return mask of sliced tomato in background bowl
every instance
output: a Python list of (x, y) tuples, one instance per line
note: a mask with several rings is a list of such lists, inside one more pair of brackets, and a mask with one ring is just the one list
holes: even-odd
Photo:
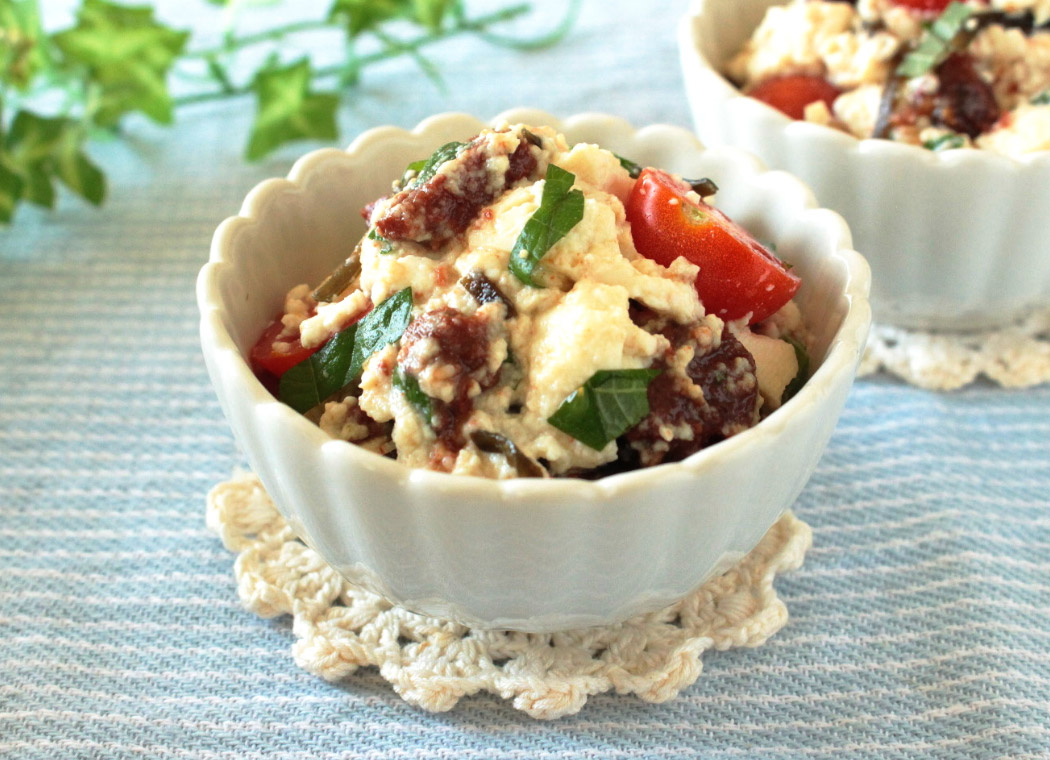
[(800, 120), (805, 119), (805, 108), (812, 103), (822, 100), (831, 109), (836, 98), (841, 94), (841, 90), (820, 76), (808, 75), (784, 75), (764, 80), (748, 90), (746, 94), (775, 108), (793, 119)]
[(705, 309), (725, 320), (735, 320), (750, 315), (749, 323), (756, 323), (772, 315), (794, 296), (802, 282), (785, 265), (741, 227), (716, 208), (697, 200), (686, 183), (661, 170), (646, 168), (641, 173), (628, 199), (626, 212), (635, 246), (639, 253), (667, 267), (680, 256), (701, 268), (695, 284)]

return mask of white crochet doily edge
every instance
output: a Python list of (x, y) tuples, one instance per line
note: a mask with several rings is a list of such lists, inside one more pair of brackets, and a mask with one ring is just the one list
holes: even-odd
[(374, 666), (405, 701), (429, 711), (448, 711), (462, 698), (485, 690), (511, 702), (513, 707), (535, 718), (552, 719), (577, 713), (591, 695), (615, 690), (657, 704), (671, 699), (700, 676), (704, 651), (759, 646), (786, 624), (789, 612), (772, 587), (777, 574), (800, 567), (812, 540), (811, 528), (788, 511), (768, 532), (755, 549), (731, 569), (664, 610), (639, 616), (614, 626), (545, 634), (472, 630), (458, 624), (417, 615), (350, 584), (299, 540), (281, 517), (255, 475), (242, 473), (214, 487), (207, 498), (207, 524), (237, 556), (234, 567), (239, 595), (246, 608), (263, 618), (293, 615), (293, 654), (297, 665), (329, 681), (344, 679), (361, 667)]
[(1024, 388), (1050, 382), (1050, 308), (1035, 312), (1016, 324), (984, 332), (962, 333), (931, 333), (877, 324), (873, 326), (858, 373), (861, 377), (886, 370), (914, 386), (931, 390), (953, 390), (964, 386), (983, 376), (1003, 387)]

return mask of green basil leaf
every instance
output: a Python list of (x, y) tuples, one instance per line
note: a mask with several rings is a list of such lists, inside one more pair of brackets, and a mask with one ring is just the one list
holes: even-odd
[(651, 368), (630, 370), (600, 370), (568, 397), (548, 420), (550, 424), (595, 450), (600, 450), (641, 421), (650, 412), (647, 392), (650, 382), (662, 372)]
[(1043, 92), (1031, 99), (1030, 103), (1033, 105), (1050, 105), (1050, 90)]
[(280, 400), (302, 414), (316, 406), (333, 394), (359, 380), (365, 363), (374, 353), (399, 339), (410, 322), (413, 301), (411, 289), (406, 288), (381, 303), (360, 321), (336, 334), (315, 354), (291, 368), (281, 376), (278, 395)]
[(463, 142), (449, 142), (439, 148), (420, 166), (418, 161), (408, 165), (410, 170), (418, 166), (418, 174), (412, 181), (413, 186), (417, 186), (429, 181), (443, 164), (457, 157), (461, 149), (467, 146)]
[(541, 286), (533, 279), (533, 274), (542, 257), (582, 219), (584, 214), (584, 197), (581, 191), (571, 189), (575, 179), (575, 175), (551, 163), (547, 170), (540, 206), (525, 224), (515, 243), (510, 255), (509, 269), (525, 284), (534, 287)]
[(431, 399), (422, 390), (416, 377), (404, 371), (401, 367), (397, 367), (392, 378), (392, 385), (403, 393), (408, 401), (413, 405), (428, 425), (432, 426), (433, 410)]
[(804, 345), (799, 341), (793, 338), (785, 337), (781, 339), (789, 343), (794, 349), (798, 365), (798, 371), (796, 375), (786, 387), (782, 396), (782, 402), (786, 401), (795, 395), (803, 386), (809, 377), (810, 361), (809, 355)]
[(923, 147), (932, 151), (937, 151), (961, 148), (965, 146), (965, 139), (962, 135), (954, 134), (947, 134), (924, 142)]
[(333, 140), (339, 136), (334, 114), (339, 102), (338, 95), (330, 93), (313, 93), (309, 87), (314, 74), (309, 60), (304, 58), (286, 67), (268, 67), (257, 73), (252, 85), (257, 101), (257, 109), (246, 152), (246, 158), (251, 161), (261, 158), (285, 142), (303, 139)]
[(916, 48), (907, 55), (895, 71), (897, 75), (910, 78), (924, 75), (939, 66), (951, 53), (955, 40), (964, 30), (966, 23), (973, 14), (973, 9), (962, 3), (953, 1), (928, 28)]
[(359, 376), (367, 359), (386, 346), (399, 340), (410, 323), (413, 305), (413, 295), (410, 288), (406, 288), (382, 302), (357, 324), (358, 329), (353, 351), (353, 357), (350, 368), (355, 376)]
[(288, 370), (281, 377), (279, 387), (279, 399), (300, 413), (304, 413), (320, 404), (326, 399), (356, 379), (349, 371), (358, 325), (354, 324), (336, 334), (316, 353)]

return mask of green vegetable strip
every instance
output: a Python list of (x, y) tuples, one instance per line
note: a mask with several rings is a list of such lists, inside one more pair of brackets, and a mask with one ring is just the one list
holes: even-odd
[(796, 394), (806, 382), (809, 376), (810, 364), (810, 357), (804, 345), (800, 341), (786, 336), (783, 340), (791, 345), (794, 349), (798, 367), (796, 375), (786, 387), (782, 396), (782, 402), (785, 402)]
[(550, 424), (593, 449), (600, 450), (639, 423), (650, 411), (647, 393), (649, 384), (662, 371), (650, 369), (630, 370), (600, 370), (565, 400), (548, 420)]
[(279, 399), (299, 412), (304, 413), (339, 391), (359, 380), (365, 363), (369, 357), (386, 346), (399, 340), (410, 321), (413, 303), (412, 290), (407, 288), (382, 302), (360, 321), (336, 334), (315, 354), (288, 370), (281, 378), (278, 395)]
[(403, 393), (408, 401), (416, 408), (428, 425), (433, 425), (433, 407), (430, 397), (422, 390), (416, 377), (404, 371), (401, 367), (397, 367), (392, 378), (392, 385)]
[(524, 283), (532, 287), (541, 287), (532, 277), (541, 258), (584, 217), (584, 198), (581, 191), (571, 189), (576, 175), (551, 164), (547, 170), (540, 206), (525, 224), (511, 251), (509, 269)]
[(906, 56), (895, 72), (899, 75), (910, 78), (924, 75), (939, 66), (952, 52), (956, 38), (962, 33), (974, 10), (960, 2), (952, 2), (930, 26), (916, 48)]
[(923, 147), (932, 151), (937, 151), (962, 148), (965, 144), (965, 140), (962, 135), (954, 134), (946, 134), (934, 139), (928, 140), (923, 143)]

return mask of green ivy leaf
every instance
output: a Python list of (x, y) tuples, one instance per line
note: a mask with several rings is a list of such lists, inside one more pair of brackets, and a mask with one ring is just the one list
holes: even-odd
[(650, 411), (647, 393), (649, 384), (662, 371), (651, 369), (630, 370), (600, 370), (568, 397), (548, 420), (550, 424), (595, 450), (600, 450), (641, 421)]
[(21, 177), (10, 164), (10, 159), (0, 150), (0, 223), (9, 223), (14, 215), (15, 208), (22, 196), (24, 188), (24, 182)]
[(581, 191), (571, 189), (576, 176), (552, 163), (547, 170), (540, 206), (526, 222), (510, 254), (509, 269), (526, 285), (538, 287), (533, 274), (543, 256), (584, 217), (584, 197)]
[(455, 0), (413, 0), (414, 18), (421, 24), (433, 30), (439, 29), (442, 25), (446, 16), (455, 5)]
[(126, 112), (138, 111), (159, 123), (171, 123), (173, 115), (172, 100), (167, 88), (166, 75), (186, 44), (190, 33), (175, 30), (156, 21), (150, 6), (122, 6), (99, 0), (83, 0), (75, 27), (51, 36), (52, 40), (69, 61), (86, 67), (94, 84), (99, 87), (99, 103), (93, 115), (95, 122), (102, 126), (114, 126)]
[(0, 79), (24, 90), (37, 72), (47, 65), (47, 58), (44, 46), (40, 44), (44, 37), (40, 22), (36, 0), (1, 0), (0, 5)]
[(411, 0), (335, 0), (328, 14), (329, 21), (343, 24), (352, 38), (358, 36), (361, 32), (375, 28), (387, 21), (408, 16), (411, 12)]
[(333, 140), (339, 136), (334, 114), (340, 100), (337, 95), (312, 93), (309, 88), (313, 74), (309, 60), (304, 58), (286, 67), (272, 67), (258, 72), (252, 86), (257, 98), (257, 109), (246, 153), (247, 160), (259, 159), (285, 142), (309, 138)]
[(38, 205), (53, 208), (55, 197), (53, 179), (57, 178), (72, 191), (95, 205), (100, 205), (104, 198), (106, 186), (104, 175), (86, 156), (82, 149), (87, 136), (78, 121), (66, 118), (47, 118), (22, 109), (16, 116), (4, 140), (4, 146), (9, 162), (8, 169), (18, 174), (22, 182), (21, 197)]

